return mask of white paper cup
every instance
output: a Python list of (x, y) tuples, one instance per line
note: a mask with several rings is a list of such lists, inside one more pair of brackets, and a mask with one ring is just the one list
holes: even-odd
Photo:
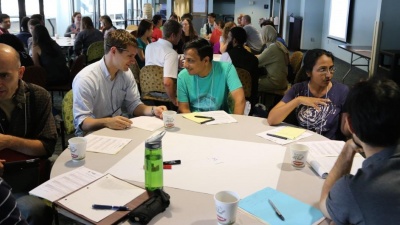
[(296, 169), (300, 169), (304, 168), (307, 161), (307, 157), (309, 149), (308, 146), (301, 144), (292, 144), (288, 146), (289, 151), (290, 149), (291, 159), (291, 165)]
[(73, 161), (79, 161), (85, 158), (85, 154), (86, 150), (87, 140), (83, 137), (74, 137), (68, 140), (70, 152), (71, 152), (71, 156)]
[(75, 34), (71, 34), (71, 39), (74, 39), (75, 38)]
[(53, 35), (55, 36), (55, 39), (59, 39), (59, 35), (57, 34)]
[(167, 129), (173, 128), (175, 126), (174, 121), (175, 117), (177, 113), (175, 111), (167, 110), (168, 111), (163, 111), (162, 113), (163, 117), (164, 127)]
[(220, 191), (214, 195), (218, 224), (221, 225), (230, 225), (235, 224), (238, 205), (240, 198), (238, 194), (234, 192), (230, 191)]

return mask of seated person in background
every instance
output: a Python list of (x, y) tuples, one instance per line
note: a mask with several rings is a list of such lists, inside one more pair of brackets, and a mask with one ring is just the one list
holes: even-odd
[(184, 18), (181, 23), (182, 25), (182, 33), (181, 38), (177, 45), (174, 46), (174, 48), (178, 53), (179, 54), (183, 54), (184, 52), (184, 48), (185, 44), (192, 41), (197, 39), (199, 37), (194, 29), (192, 22), (189, 18)]
[(75, 40), (74, 45), (74, 49), (75, 53), (77, 56), (81, 54), (86, 54), (88, 47), (93, 43), (99, 41), (103, 41), (104, 37), (102, 32), (94, 28), (93, 23), (90, 17), (83, 17), (82, 20), (82, 29), (78, 34)]
[(219, 41), (220, 45), (220, 49), (219, 50), (222, 55), (226, 50), (229, 43), (228, 38), (229, 31), (233, 28), (237, 26), (236, 25), (234, 22), (227, 22), (224, 27), (222, 33), (222, 34)]
[(189, 20), (193, 21), (193, 15), (190, 13), (186, 13), (181, 16), (181, 21), (182, 21), (186, 18), (191, 19)]
[(28, 39), (32, 36), (30, 32), (28, 27), (28, 23), (30, 19), (29, 17), (24, 17), (21, 22), (21, 32), (17, 34), (16, 33), (17, 38), (23, 43), (25, 49), (29, 48), (28, 47)]
[[(275, 28), (274, 25), (274, 23), (270, 20), (263, 20), (263, 21), (260, 25), (261, 29), (264, 26), (270, 25)], [(278, 32), (277, 35), (276, 41), (278, 41), (282, 43), (287, 49), (288, 47), (285, 41)]]
[(68, 26), (66, 31), (64, 35), (66, 37), (71, 37), (71, 34), (78, 34), (80, 32), (82, 16), (80, 12), (74, 12), (72, 16), (72, 24)]
[(314, 49), (308, 51), (304, 59), (303, 66), (310, 80), (299, 83), (293, 85), (290, 90), (286, 93), (282, 99), (270, 112), (268, 116), (268, 123), (271, 125), (278, 125), (294, 110), (299, 126), (322, 135), (330, 139), (342, 139), (341, 131), (344, 130), (344, 123), (341, 122), (341, 116), (343, 112), (343, 108), (348, 92), (348, 87), (331, 79), (335, 71), (334, 62), (334, 57), (332, 53), (322, 49)]
[(125, 129), (130, 127), (132, 122), (127, 118), (122, 116), (121, 107), (125, 107), (128, 112), (136, 116), (156, 116), (162, 118), (162, 112), (167, 108), (164, 106), (148, 106), (143, 104), (140, 99), (140, 95), (133, 75), (129, 67), (135, 61), (135, 57), (137, 50), (137, 43), (134, 37), (124, 30), (120, 29), (108, 33), (105, 42), (105, 56), (100, 60), (87, 66), (77, 74), (73, 82), (73, 107), (74, 123), (77, 136), (83, 136), (84, 132), (94, 131), (106, 127), (117, 130)]
[(18, 209), (16, 201), (14, 197), (11, 193), (11, 187), (1, 178), (3, 167), (2, 162), (4, 162), (4, 160), (0, 160), (0, 203), (1, 201), (0, 208), (0, 220), (2, 224), (28, 225), (26, 224), (28, 224), (22, 216), (20, 210)]
[(154, 15), (152, 19), (153, 25), (152, 42), (156, 42), (159, 39), (163, 37), (162, 30), (160, 28), (163, 24), (163, 20), (161, 16), (162, 15)]
[(260, 33), (251, 23), (251, 17), (248, 15), (244, 15), (241, 20), (241, 24), (244, 29), (245, 29), (247, 36), (247, 40), (246, 44), (251, 50), (253, 54), (259, 54), (262, 52), (263, 48), (263, 44)]
[[(220, 54), (219, 49), (220, 48), (219, 43), (225, 23), (223, 21), (219, 20), (220, 21), (215, 22), (214, 29), (211, 35), (209, 40), (211, 44), (214, 48), (214, 46), (216, 47), (213, 49), (213, 53), (218, 54)], [(218, 45), (216, 46), (214, 45)]]
[[(28, 25), (29, 31), (31, 34), (32, 36), (35, 26), (37, 25), (41, 25), (41, 22), (37, 19), (32, 19), (32, 18), (28, 21)], [(31, 37), (29, 37), (27, 41), (28, 46), (27, 51), (28, 49), (28, 54), (32, 57), (33, 38)]]
[(153, 31), (153, 25), (152, 21), (145, 19), (143, 19), (140, 23), (138, 28), (137, 39), (136, 39), (138, 44), (137, 55), (135, 57), (140, 69), (141, 68), (145, 65), (145, 51), (148, 44), (151, 43), (151, 39)]
[[(1, 142), (0, 149), (0, 159), (9, 160), (10, 154), (22, 154), (35, 157), (47, 158), (51, 156), (54, 152), (57, 139), (57, 133), (53, 116), (51, 112), (52, 104), (49, 92), (37, 85), (25, 83), (22, 79), (25, 68), (20, 65), (19, 54), (11, 47), (4, 44), (0, 44), (0, 78), (3, 86), (0, 96), (0, 113), (1, 117), (0, 124), (0, 138)], [(39, 224), (44, 225), (51, 224), (52, 220), (52, 209), (37, 197), (31, 196), (26, 193), (19, 193), (17, 201), (23, 216), (31, 224)]]
[[(398, 177), (400, 169), (400, 118), (399, 114), (400, 110), (400, 89), (393, 80), (380, 80), (373, 78), (371, 80), (358, 83), (350, 90), (346, 102), (348, 113), (344, 118), (352, 135), (352, 139), (347, 140), (334, 166), (328, 175), (323, 185), (320, 202), (320, 208), (325, 217), (332, 219), (335, 224), (377, 224), (394, 225), (400, 222), (400, 195), (399, 191), (400, 181)], [(361, 167), (355, 175), (350, 174), (354, 156), (358, 152), (364, 152), (366, 157)]]
[(69, 76), (69, 69), (66, 64), (66, 59), (64, 54), (61, 48), (50, 36), (48, 32), (47, 28), (42, 25), (36, 25), (33, 34), (33, 41), (32, 56), (34, 65), (43, 67), (46, 71), (46, 81), (47, 85), (55, 85), (64, 84), (68, 82)]
[(174, 20), (178, 22), (179, 22), (179, 19), (176, 13), (174, 12), (172, 12), (169, 18), (169, 20)]
[(277, 34), (275, 29), (272, 26), (268, 25), (263, 27), (261, 31), (263, 40), (266, 46), (266, 47), (260, 55), (258, 55), (258, 66), (262, 68), (266, 73), (264, 72), (263, 76), (260, 77), (258, 90), (261, 92), (275, 93), (276, 92), (285, 92), (287, 88), (288, 84), (287, 75), (288, 77), (289, 52), (285, 46), (281, 43), (276, 41)]
[(9, 30), (11, 26), (10, 16), (6, 14), (0, 14), (0, 35), (5, 34), (9, 34), (9, 33), (8, 29)]
[(204, 28), (206, 36), (205, 38), (208, 39), (210, 38), (212, 32), (213, 32), (215, 24), (216, 14), (214, 13), (209, 13), (207, 17), (207, 24), (206, 22), (203, 26), (203, 30)]
[(237, 17), (237, 26), (242, 27), (243, 27), (242, 22), (243, 16), (245, 15), (241, 14)]
[(0, 43), (3, 43), (8, 45), (12, 47), (19, 53), (21, 65), (22, 66), (26, 67), (34, 65), (32, 58), (27, 54), (24, 48), (23, 44), (15, 35), (9, 34), (2, 34), (4, 35), (0, 35)]
[[(178, 99), (179, 111), (182, 113), (187, 113), (199, 111), (204, 111), (225, 110), (225, 112), (243, 115), (245, 104), (244, 92), (235, 68), (231, 63), (213, 61), (213, 54), (211, 45), (204, 39), (200, 39), (189, 43), (185, 46), (185, 56), (184, 69), (178, 74)], [(230, 93), (233, 101), (233, 112), (231, 112), (228, 103), (228, 97)]]
[(111, 19), (108, 15), (104, 15), (100, 17), (101, 27), (101, 29), (104, 35), (104, 39), (106, 37), (108, 32), (116, 30), (116, 28), (113, 24)]
[(163, 79), (163, 83), (165, 90), (171, 101), (173, 105), (178, 106), (176, 95), (176, 85), (175, 85), (178, 73), (178, 65), (179, 65), (177, 52), (173, 49), (173, 45), (176, 45), (181, 39), (182, 29), (182, 25), (175, 21), (170, 20), (165, 23), (163, 27), (163, 31), (164, 37), (160, 39), (156, 42), (149, 44), (146, 49), (146, 66), (151, 65), (155, 65), (163, 67), (164, 78)]
[(244, 44), (247, 36), (245, 30), (241, 27), (233, 27), (229, 32), (227, 40), (228, 42), (227, 52), (223, 53), (220, 60), (221, 61), (231, 62), (235, 66), (247, 70), (250, 74), (252, 78), (252, 86), (251, 97), (250, 102), (253, 109), (258, 100), (258, 80), (259, 76), (258, 63), (258, 58), (244, 48)]

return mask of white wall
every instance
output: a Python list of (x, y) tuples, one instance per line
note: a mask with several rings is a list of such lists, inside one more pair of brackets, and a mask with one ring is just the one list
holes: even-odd
[(282, 36), (288, 44), (289, 38), (289, 25), (290, 27), (289, 18), (292, 13), (294, 17), (295, 16), (300, 16), (300, 12), (302, 0), (286, 0), (286, 2), (284, 10), (284, 14), (285, 22), (284, 24)]
[[(370, 46), (372, 45), (372, 41), (374, 29), (374, 24), (377, 13), (378, 4), (378, 0), (369, 0), (367, 1), (353, 1), (353, 21), (350, 25), (349, 29), (350, 35), (349, 43), (355, 45), (365, 45)], [(329, 26), (329, 14), (330, 0), (325, 0), (325, 9), (323, 26), (321, 47), (327, 50), (332, 52), (335, 56), (345, 61), (350, 62), (350, 53), (338, 48), (338, 45), (345, 44), (345, 43), (331, 39), (327, 38)]]
[(302, 0), (301, 13), (302, 18), (303, 16), (303, 26), (301, 40), (300, 49), (305, 50), (317, 48), (321, 47), (322, 38), (321, 34), (322, 34), (323, 23), (324, 13), (324, 8), (325, 4), (324, 1), (318, 0)]
[(64, 0), (57, 0), (56, 4), (57, 4), (56, 10), (57, 9), (56, 29), (56, 33), (60, 35), (58, 36), (64, 36), (65, 31), (67, 30), (67, 27), (71, 24), (72, 20), (71, 21), (73, 12), (72, 13), (71, 4), (66, 4), (66, 1)]

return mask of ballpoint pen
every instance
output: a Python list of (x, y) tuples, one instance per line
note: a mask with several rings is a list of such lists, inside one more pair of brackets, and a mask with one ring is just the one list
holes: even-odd
[(287, 140), (288, 138), (274, 134), (267, 133), (267, 135), (273, 137), (282, 139)]
[(283, 221), (286, 219), (283, 217), (283, 216), (274, 204), (269, 198), (268, 200), (269, 204), (270, 204), (279, 218)]
[(195, 115), (194, 117), (199, 118), (209, 119), (213, 119), (214, 121), (214, 118), (213, 117), (203, 116), (199, 115)]
[(128, 207), (124, 206), (117, 206), (107, 205), (93, 204), (92, 207), (94, 209), (108, 209), (120, 211), (129, 211), (130, 209)]

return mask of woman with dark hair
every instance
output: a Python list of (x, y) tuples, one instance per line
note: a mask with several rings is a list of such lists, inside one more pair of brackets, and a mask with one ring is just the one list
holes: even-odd
[(153, 25), (152, 42), (154, 42), (161, 38), (162, 38), (162, 30), (159, 28), (162, 26), (163, 22), (162, 17), (159, 15), (154, 15), (152, 19)]
[(322, 49), (314, 49), (308, 51), (304, 58), (303, 65), (309, 79), (303, 82), (294, 84), (290, 90), (286, 93), (282, 99), (270, 112), (268, 116), (268, 123), (271, 125), (276, 125), (280, 123), (294, 110), (298, 125), (304, 128), (315, 132), (331, 139), (343, 139), (341, 131), (345, 131), (341, 118), (343, 113), (343, 107), (349, 90), (347, 86), (332, 80), (335, 71), (334, 62), (334, 57), (332, 53)]
[(82, 31), (78, 33), (74, 45), (74, 50), (76, 55), (80, 55), (81, 53), (86, 54), (88, 47), (93, 43), (99, 41), (103, 41), (104, 37), (102, 32), (94, 28), (93, 22), (92, 21), (90, 17), (83, 17), (82, 20)]
[(31, 36), (32, 37), (31, 33), (29, 32), (28, 23), (30, 19), (29, 17), (24, 17), (21, 21), (21, 32), (17, 34), (16, 33), (17, 38), (22, 42), (25, 48), (26, 50), (28, 46), (28, 40)]
[(80, 12), (74, 12), (72, 16), (72, 24), (68, 26), (66, 31), (64, 35), (66, 37), (71, 37), (71, 34), (76, 34), (80, 32), (81, 24), (81, 22), (82, 16)]
[(182, 33), (180, 41), (179, 40), (178, 45), (173, 49), (176, 49), (179, 55), (184, 53), (184, 48), (185, 44), (194, 40), (198, 39), (198, 36), (195, 30), (194, 29), (192, 22), (189, 18), (186, 17), (186, 18), (182, 20), (181, 25), (182, 23)]
[(25, 66), (25, 67), (34, 65), (32, 58), (27, 54), (24, 47), (22, 42), (14, 35), (10, 34), (2, 34), (4, 35), (0, 35), (0, 43), (3, 43), (8, 45), (12, 47), (19, 53), (20, 57), (21, 66)]
[(46, 81), (48, 85), (52, 85), (65, 84), (68, 80), (69, 74), (69, 70), (66, 64), (66, 59), (64, 54), (61, 48), (50, 36), (45, 26), (41, 25), (36, 25), (33, 31), (33, 49), (32, 47), (33, 59), (34, 65), (43, 67), (45, 69), (47, 74)]
[(104, 35), (104, 38), (106, 38), (106, 37), (108, 33), (108, 32), (116, 30), (116, 28), (113, 24), (111, 19), (108, 15), (104, 15), (100, 17), (101, 27), (101, 29)]
[(138, 45), (138, 49), (136, 57), (135, 57), (137, 62), (139, 66), (139, 68), (142, 68), (145, 64), (145, 51), (146, 47), (150, 42), (151, 44), (151, 39), (153, 32), (153, 25), (152, 21), (145, 19), (143, 19), (140, 23), (138, 28), (137, 39)]

